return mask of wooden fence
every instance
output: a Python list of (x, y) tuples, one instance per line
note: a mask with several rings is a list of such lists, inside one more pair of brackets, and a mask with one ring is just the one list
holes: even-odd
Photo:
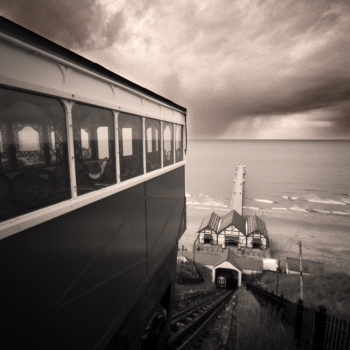
[(262, 289), (254, 284), (246, 283), (247, 289), (251, 291), (263, 305), (269, 303), (281, 312), (282, 318), (294, 329), (295, 335), (299, 349), (306, 350), (350, 350), (350, 322), (341, 319), (328, 314), (326, 308), (321, 305), (318, 311), (314, 310), (303, 305), (303, 301), (299, 300), (295, 303), (284, 298), (283, 295), (279, 296)]

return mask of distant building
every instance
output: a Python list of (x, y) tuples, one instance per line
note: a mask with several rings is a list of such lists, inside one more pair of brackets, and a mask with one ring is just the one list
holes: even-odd
[(265, 223), (262, 219), (255, 215), (250, 217), (246, 221), (246, 239), (247, 241), (246, 246), (249, 248), (253, 248), (266, 249), (270, 247), (268, 234)]
[(218, 244), (220, 245), (225, 244), (225, 246), (229, 246), (244, 247), (246, 244), (246, 230), (245, 219), (238, 213), (234, 210), (232, 210), (221, 219), (218, 228)]
[(215, 212), (211, 212), (213, 213), (207, 215), (203, 220), (198, 231), (199, 237), (199, 241), (200, 243), (204, 243), (217, 244), (217, 232), (219, 223), (221, 218)]
[(212, 268), (212, 282), (218, 284), (218, 278), (223, 277), (225, 278), (227, 282), (226, 287), (231, 288), (241, 287), (242, 273), (242, 269), (237, 261), (238, 256), (232, 252), (233, 251), (228, 250), (226, 255), (222, 258), (218, 260)]
[(265, 222), (256, 215), (246, 219), (234, 210), (229, 212), (229, 213), (222, 217), (213, 212), (207, 215), (203, 220), (198, 230), (199, 243), (204, 244), (218, 245), (222, 247), (230, 246), (240, 248), (238, 249), (247, 248), (258, 249), (262, 250), (270, 248), (269, 236), (266, 227)]

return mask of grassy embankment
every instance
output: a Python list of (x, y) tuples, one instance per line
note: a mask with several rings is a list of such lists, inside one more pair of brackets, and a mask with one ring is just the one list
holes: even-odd
[(296, 347), (293, 330), (286, 324), (281, 321), (280, 314), (276, 313), (272, 308), (262, 308), (253, 295), (249, 292), (241, 289), (235, 293), (235, 297), (229, 302), (225, 309), (215, 321), (215, 324), (211, 326), (208, 336), (201, 346), (201, 350), (210, 350), (215, 349), (228, 350), (228, 334), (232, 332), (235, 344), (229, 344), (233, 347), (242, 350), (249, 350), (253, 349), (266, 350), (295, 350)]
[(195, 265), (193, 268), (194, 275), (192, 275), (192, 264), (189, 260), (189, 262), (177, 262), (176, 275), (175, 294), (177, 295), (190, 292), (203, 290), (214, 289), (216, 288), (215, 284), (211, 280), (212, 277), (211, 270), (203, 265), (196, 263), (197, 267), (204, 279), (204, 283), (199, 284), (187, 285), (182, 285), (178, 284), (178, 281), (181, 276), (181, 272), (183, 278), (188, 278), (186, 277), (192, 278), (197, 277), (195, 274)]
[[(327, 312), (332, 315), (339, 317), (346, 320), (350, 320), (350, 275), (345, 273), (325, 273), (321, 275), (303, 275), (303, 297), (305, 306), (318, 310), (318, 305), (323, 305), (327, 307)], [(279, 295), (283, 294), (285, 298), (295, 302), (300, 298), (300, 275), (279, 275), (279, 284), (278, 293)], [(262, 287), (268, 289), (266, 290), (276, 292), (276, 285), (277, 275), (275, 274), (269, 273), (262, 276)]]
[(282, 349), (287, 350), (296, 348), (293, 331), (284, 323), (282, 323), (280, 315), (271, 308), (269, 307), (261, 307), (253, 295), (249, 292), (242, 290), (236, 292), (237, 304), (238, 338), (239, 350), (260, 349), (278, 350)]

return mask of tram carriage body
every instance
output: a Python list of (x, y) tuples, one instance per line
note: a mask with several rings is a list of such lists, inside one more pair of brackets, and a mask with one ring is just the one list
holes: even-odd
[(164, 307), (166, 324), (160, 338), (164, 338), (170, 328), (178, 239), (186, 228), (184, 151), (186, 120), (186, 109), (131, 82), (1, 17), (0, 26), (0, 180), (0, 349), (139, 349), (141, 337), (159, 304)]
[(220, 276), (217, 279), (217, 287), (219, 288), (226, 289), (226, 277)]

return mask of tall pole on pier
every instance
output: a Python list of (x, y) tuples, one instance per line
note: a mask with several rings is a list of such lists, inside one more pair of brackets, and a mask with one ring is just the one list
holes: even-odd
[(301, 241), (297, 242), (299, 243), (300, 257), (300, 288), (301, 300), (303, 300), (303, 283), (302, 266), (302, 245)]

